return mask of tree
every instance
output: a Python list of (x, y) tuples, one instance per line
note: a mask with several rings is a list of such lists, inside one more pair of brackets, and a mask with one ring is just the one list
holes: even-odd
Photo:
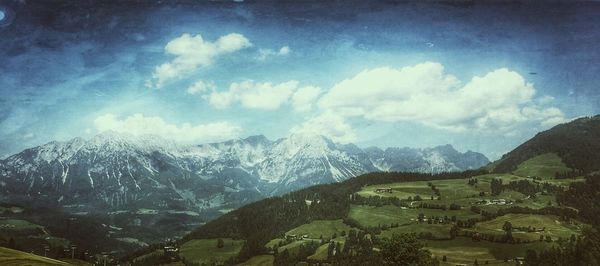
[(525, 257), (525, 262), (529, 264), (530, 265), (534, 265), (537, 261), (537, 254), (535, 250), (528, 249), (526, 252)]
[(217, 248), (222, 248), (224, 247), (224, 243), (223, 239), (219, 238), (217, 241)]
[(8, 248), (12, 249), (16, 249), (16, 244), (14, 239), (12, 238), (10, 238), (8, 242)]
[(503, 188), (502, 181), (503, 180), (499, 179), (493, 178), (495, 179), (492, 179), (490, 184), (491, 194), (494, 195), (499, 195), (502, 191)]
[(332, 241), (328, 246), (327, 258), (330, 259), (331, 259), (334, 253), (335, 247), (335, 245)]
[(503, 226), (502, 228), (506, 233), (505, 237), (505, 241), (511, 241), (513, 240), (512, 233), (512, 228), (513, 230), (512, 224), (508, 221), (506, 221)]
[(427, 250), (423, 249), (424, 245), (418, 240), (416, 234), (395, 234), (390, 238), (382, 242), (380, 255), (384, 265), (438, 265), (438, 260), (431, 258), (431, 253)]

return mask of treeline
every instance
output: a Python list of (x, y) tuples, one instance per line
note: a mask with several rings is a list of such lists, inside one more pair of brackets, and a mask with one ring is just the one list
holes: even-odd
[(585, 174), (583, 170), (577, 170), (571, 169), (573, 170), (560, 172), (555, 172), (555, 178), (558, 179), (571, 179), (579, 176), (583, 176)]
[(522, 180), (512, 181), (507, 184), (503, 184), (502, 180), (494, 178), (490, 182), (491, 195), (498, 195), (505, 190), (511, 190), (519, 192), (523, 194), (531, 197), (535, 197), (537, 193), (541, 192), (544, 193), (560, 193), (564, 191), (563, 187), (546, 182), (542, 183), (535, 183), (528, 180)]
[(579, 211), (579, 216), (582, 220), (591, 224), (596, 227), (600, 227), (600, 175), (592, 175), (590, 176), (586, 176), (584, 182), (575, 182), (571, 183), (568, 190), (557, 195), (557, 202), (561, 204), (573, 207)]
[(534, 266), (544, 266), (548, 265), (565, 266), (577, 266), (600, 265), (600, 233), (595, 229), (590, 229), (584, 231), (582, 236), (576, 237), (571, 237), (569, 240), (558, 243), (560, 244), (549, 249), (538, 252), (531, 250), (526, 250), (525, 265)]

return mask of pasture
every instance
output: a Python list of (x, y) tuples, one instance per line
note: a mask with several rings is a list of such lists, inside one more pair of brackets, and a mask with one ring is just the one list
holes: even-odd
[(235, 240), (228, 238), (223, 238), (224, 244), (222, 248), (217, 248), (217, 239), (193, 239), (180, 246), (180, 256), (184, 257), (188, 262), (201, 263), (222, 262), (232, 257), (237, 256), (244, 242), (243, 240)]

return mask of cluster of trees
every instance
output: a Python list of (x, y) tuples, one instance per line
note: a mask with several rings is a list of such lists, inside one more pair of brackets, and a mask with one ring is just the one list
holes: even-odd
[(474, 185), (478, 184), (478, 179), (476, 178), (470, 178), (468, 182), (468, 185), (472, 186), (476, 186)]
[(456, 222), (456, 226), (460, 228), (473, 228), (477, 222), (481, 221), (480, 220), (476, 218), (470, 218), (466, 220), (457, 220)]
[(374, 243), (378, 241), (377, 239), (372, 237), (372, 235), (362, 231), (358, 231), (351, 229), (348, 233), (348, 238), (347, 236), (346, 241), (342, 246), (339, 242), (331, 243), (328, 248), (328, 258), (334, 265), (344, 265), (353, 264), (359, 261), (377, 260), (376, 255), (373, 250)]
[(579, 176), (583, 176), (585, 174), (583, 170), (573, 169), (569, 170), (571, 171), (555, 172), (555, 178), (558, 179), (571, 179), (575, 178)]
[(600, 175), (591, 175), (585, 177), (585, 182), (575, 182), (571, 183), (568, 190), (557, 195), (557, 200), (559, 204), (570, 206), (579, 210), (578, 216), (585, 221), (597, 227), (600, 227)]
[(501, 194), (501, 193), (504, 189), (503, 184), (501, 179), (497, 179), (495, 178), (493, 179), (492, 179), (490, 184), (491, 194), (493, 196)]
[[(376, 239), (371, 240), (367, 235), (361, 236), (360, 232), (353, 238), (349, 235), (346, 243), (343, 248), (338, 244), (331, 244), (327, 250), (331, 252), (330, 263), (333, 265), (342, 265), (347, 266), (362, 265), (381, 265), (398, 266), (403, 265), (436, 266), (440, 263), (433, 257), (429, 251), (423, 248), (424, 246), (419, 240), (415, 234), (394, 234), (391, 238), (387, 238), (380, 241)], [(373, 246), (376, 241), (380, 249), (379, 253), (373, 250)]]
[(376, 206), (378, 207), (386, 205), (394, 205), (400, 207), (409, 207), (409, 203), (396, 197), (389, 197), (373, 196), (365, 197), (355, 193), (350, 196), (350, 203), (360, 205)]
[(433, 193), (438, 197), (439, 200), (441, 198), (441, 194), (439, 189), (431, 182), (428, 182), (428, 186), (432, 189)]
[(541, 192), (543, 191), (542, 187), (538, 184), (535, 184), (526, 180), (520, 180), (516, 181), (512, 181), (505, 185), (504, 188), (519, 192), (525, 195), (535, 197), (536, 193)]
[(425, 246), (420, 242), (414, 234), (405, 234), (399, 235), (395, 234), (389, 239), (388, 239), (381, 244), (381, 250), (380, 254), (382, 265), (439, 265), (438, 259), (433, 258), (428, 250), (422, 248)]
[(434, 209), (447, 210), (447, 206), (444, 204), (439, 204), (427, 202), (423, 202), (418, 205), (420, 209), (421, 208)]
[[(562, 240), (557, 242), (559, 245), (538, 253), (532, 250), (527, 250), (525, 260), (527, 265), (535, 266), (548, 265), (600, 265), (600, 192), (600, 175), (587, 175), (584, 182), (574, 182), (570, 184), (569, 189), (557, 195), (557, 200), (560, 204), (570, 206), (577, 209), (580, 213), (575, 213), (576, 217), (592, 225), (592, 228), (585, 229), (582, 235), (578, 237), (573, 236), (567, 241)], [(541, 236), (540, 241), (549, 240)]]
[(535, 266), (556, 265), (560, 266), (583, 265), (600, 265), (600, 232), (595, 228), (593, 229), (584, 230), (583, 235), (578, 237), (573, 236), (567, 241), (561, 241), (552, 248), (538, 252), (531, 250), (526, 251), (525, 261), (526, 265)]

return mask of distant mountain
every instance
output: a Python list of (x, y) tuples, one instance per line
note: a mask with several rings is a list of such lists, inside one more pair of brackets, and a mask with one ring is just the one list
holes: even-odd
[(524, 143), (505, 155), (499, 160), (492, 165), (492, 170), (499, 173), (506, 172), (510, 172), (516, 169), (519, 164), (533, 157), (546, 153), (556, 153), (569, 168), (575, 169), (587, 173), (600, 170), (600, 128), (600, 114), (599, 116), (580, 118), (568, 123), (558, 125), (548, 130), (539, 133), (531, 139)]
[(274, 141), (258, 136), (200, 145), (183, 145), (155, 136), (135, 136), (106, 131), (88, 140), (76, 138), (66, 142), (53, 142), (25, 150), (0, 161), (0, 199), (16, 201), (30, 199), (54, 202), (83, 211), (94, 209), (118, 209), (134, 205), (138, 208), (187, 210), (198, 211), (209, 209), (227, 209), (268, 196), (280, 194), (316, 184), (339, 182), (364, 173), (379, 171), (405, 171), (435, 173), (479, 168), (490, 162), (481, 154), (473, 152), (459, 153), (450, 145), (426, 149), (390, 148), (383, 150), (376, 148), (362, 149), (352, 144), (338, 144), (322, 136), (297, 134)]
[(372, 147), (365, 149), (374, 165), (380, 170), (385, 171), (399, 171), (412, 172), (435, 173), (459, 171), (478, 168), (490, 162), (483, 154), (470, 151), (463, 153), (458, 152), (450, 145), (444, 145), (431, 148), (422, 149), (402, 148), (389, 148), (382, 150), (376, 147)]

